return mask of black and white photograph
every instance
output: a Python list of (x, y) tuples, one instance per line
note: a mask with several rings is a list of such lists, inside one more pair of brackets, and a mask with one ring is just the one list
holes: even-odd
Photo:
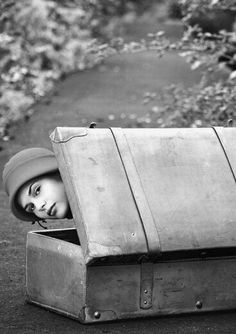
[(0, 0), (0, 164), (1, 168), (0, 195), (0, 333), (5, 334), (236, 334), (236, 4), (233, 0)]

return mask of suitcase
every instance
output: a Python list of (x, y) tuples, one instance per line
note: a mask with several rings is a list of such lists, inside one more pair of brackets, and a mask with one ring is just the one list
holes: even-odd
[(106, 128), (101, 129), (57, 127), (50, 136), (71, 207), (75, 228), (29, 232), (27, 236), (27, 254), (26, 285), (28, 301), (59, 313), (76, 319), (84, 323), (160, 315), (236, 309), (236, 156), (236, 128), (136, 129)]

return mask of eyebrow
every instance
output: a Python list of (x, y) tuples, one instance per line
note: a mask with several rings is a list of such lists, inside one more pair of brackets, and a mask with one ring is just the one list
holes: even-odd
[(32, 185), (33, 187), (34, 182), (32, 182), (29, 187), (28, 191), (28, 195), (31, 196), (32, 189)]

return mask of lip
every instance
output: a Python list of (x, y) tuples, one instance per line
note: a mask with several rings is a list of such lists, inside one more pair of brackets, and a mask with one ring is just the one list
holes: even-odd
[(54, 210), (56, 203), (54, 203), (49, 209), (47, 212), (47, 213), (49, 216), (53, 216), (55, 213), (55, 208)]

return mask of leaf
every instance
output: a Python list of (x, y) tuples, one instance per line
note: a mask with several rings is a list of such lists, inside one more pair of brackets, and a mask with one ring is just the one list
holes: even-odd
[(194, 53), (191, 51), (183, 51), (185, 52), (180, 52), (179, 55), (181, 57), (187, 57), (192, 55)]
[(202, 62), (200, 60), (196, 60), (191, 66), (192, 71), (193, 70), (196, 70), (198, 68), (202, 65)]
[(153, 106), (151, 110), (153, 113), (158, 113), (159, 111), (159, 110), (158, 106)]
[(161, 37), (165, 35), (165, 32), (163, 31), (158, 31), (156, 34), (157, 37)]
[(236, 79), (236, 70), (232, 72), (231, 73), (229, 77), (230, 80), (232, 80)]

